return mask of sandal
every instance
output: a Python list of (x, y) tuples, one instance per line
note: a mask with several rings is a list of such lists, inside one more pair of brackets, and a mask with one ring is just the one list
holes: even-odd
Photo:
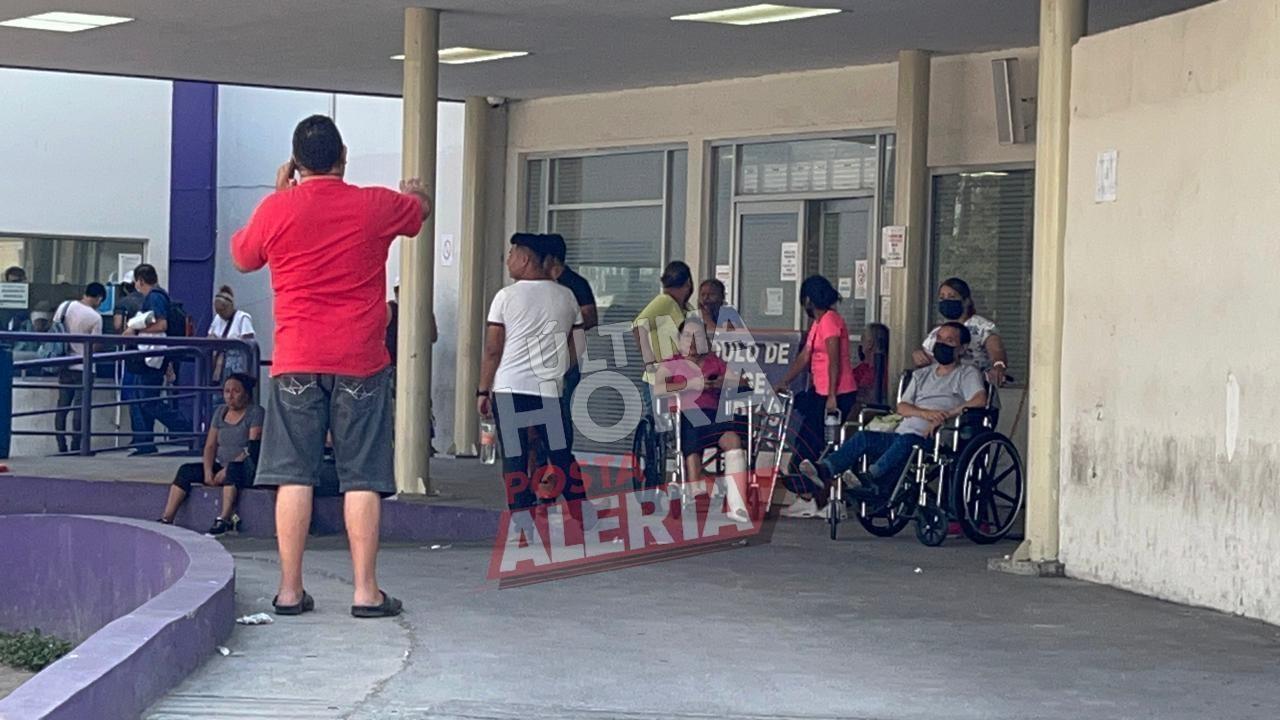
[(278, 604), (278, 596), (274, 597), (272, 602), (275, 614), (282, 616), (294, 616), (313, 611), (315, 607), (314, 600), (304, 589), (300, 603), (292, 605), (282, 605)]
[(375, 606), (369, 606), (351, 605), (351, 616), (358, 618), (372, 618), (393, 617), (398, 615), (402, 612), (403, 606), (401, 601), (388, 595), (384, 591), (380, 591), (383, 599), (382, 604)]

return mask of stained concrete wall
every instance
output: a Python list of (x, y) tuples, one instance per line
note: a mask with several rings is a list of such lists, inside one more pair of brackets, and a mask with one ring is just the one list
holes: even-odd
[[(1275, 240), (1276, 168), (1280, 166), (1280, 138), (1274, 131), (1274, 111), (1280, 104), (1280, 3), (1275, 0), (1223, 0), (1191, 11), (1085, 39), (1075, 49), (1066, 261), (1062, 438), (1062, 558), (1070, 575), (1180, 602), (1202, 605), (1280, 623), (1280, 494), (1275, 481), (1280, 474), (1280, 383), (1275, 372), (1274, 342), (1264, 320), (1274, 315), (1276, 267), (1280, 267), (1280, 244)], [(1117, 201), (1095, 204), (1095, 165), (1100, 151), (1118, 151)]]

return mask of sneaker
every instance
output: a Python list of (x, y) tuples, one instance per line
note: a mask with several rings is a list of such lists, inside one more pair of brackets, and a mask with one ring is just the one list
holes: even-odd
[(748, 513), (745, 509), (737, 508), (739, 509), (730, 510), (726, 513), (727, 517), (737, 523), (747, 523), (752, 521)]
[(799, 498), (788, 507), (780, 512), (781, 517), (796, 518), (814, 518), (822, 516), (819, 509), (816, 501), (812, 498), (806, 499)]
[(822, 462), (815, 463), (807, 459), (800, 463), (799, 470), (804, 477), (814, 483), (819, 487), (824, 489), (829, 487), (833, 481), (831, 473), (827, 466)]
[(158, 523), (166, 525), (173, 525), (173, 520), (166, 519), (163, 517), (157, 519)]
[(233, 516), (231, 520), (225, 520), (221, 518), (216, 519), (211, 528), (205, 534), (209, 536), (216, 537), (226, 533), (235, 531), (238, 524), (238, 518)]
[(130, 457), (153, 455), (158, 453), (158, 449), (154, 446), (150, 446), (148, 447), (140, 447), (134, 450), (130, 453)]

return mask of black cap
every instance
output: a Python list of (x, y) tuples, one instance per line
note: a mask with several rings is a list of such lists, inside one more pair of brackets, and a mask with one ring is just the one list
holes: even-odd
[(561, 234), (549, 234), (543, 235), (544, 253), (546, 256), (554, 258), (563, 263), (566, 261), (567, 249), (566, 243)]

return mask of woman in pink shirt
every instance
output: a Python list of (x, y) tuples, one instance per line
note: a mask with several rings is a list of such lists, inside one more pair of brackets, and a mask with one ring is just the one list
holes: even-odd
[[(812, 322), (802, 349), (777, 387), (781, 390), (787, 389), (795, 378), (807, 369), (810, 375), (810, 387), (796, 396), (795, 406), (799, 426), (791, 461), (792, 470), (803, 460), (817, 461), (825, 448), (824, 421), (826, 414), (837, 414), (842, 425), (856, 402), (857, 385), (851, 360), (847, 325), (835, 307), (842, 298), (826, 277), (815, 275), (808, 278), (800, 286), (800, 301)], [(825, 505), (826, 497), (804, 499), (808, 492), (801, 492), (802, 506), (791, 511), (792, 515), (809, 516)]]

